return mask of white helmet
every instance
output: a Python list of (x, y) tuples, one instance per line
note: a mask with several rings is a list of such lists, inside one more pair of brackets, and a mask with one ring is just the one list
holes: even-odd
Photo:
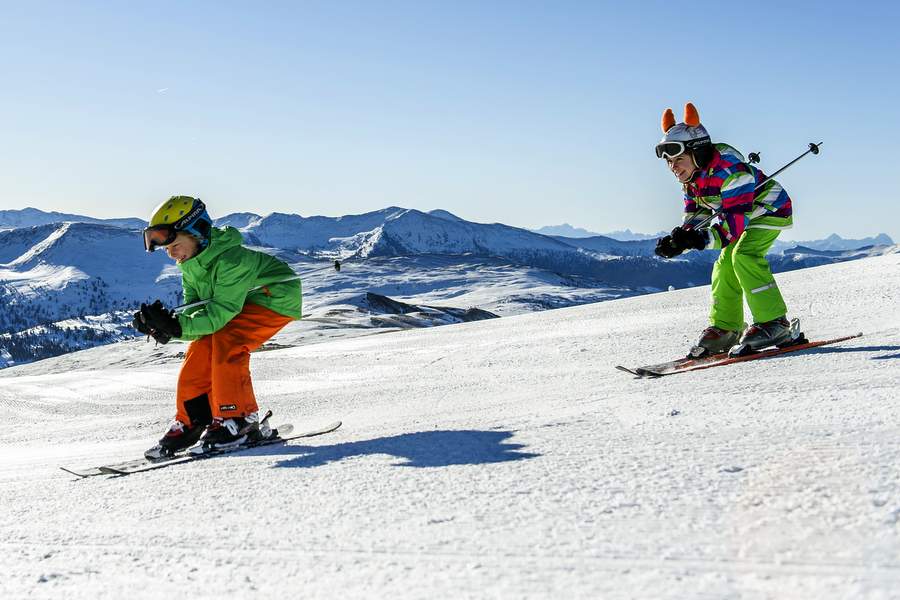
[(662, 129), (665, 135), (656, 146), (655, 150), (657, 158), (664, 158), (673, 159), (688, 150), (693, 151), (711, 145), (711, 139), (708, 132), (700, 122), (698, 112), (692, 103), (686, 103), (684, 114), (684, 122), (676, 124), (674, 114), (671, 108), (665, 109), (662, 119)]

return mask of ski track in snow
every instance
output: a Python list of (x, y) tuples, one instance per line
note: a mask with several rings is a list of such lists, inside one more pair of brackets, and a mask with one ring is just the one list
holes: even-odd
[(274, 420), (306, 428), (342, 418), (344, 426), (334, 434), (129, 476), (77, 480), (57, 468), (87, 466), (136, 456), (157, 439), (171, 416), (178, 365), (170, 349), (129, 341), (0, 371), (0, 406), (9, 421), (0, 436), (0, 598), (302, 597), (307, 598), (900, 598), (900, 408), (900, 318), (897, 314), (900, 256), (892, 255), (778, 275), (786, 300), (812, 340), (863, 331), (864, 338), (817, 350), (654, 380), (635, 380), (612, 367), (654, 362), (680, 355), (706, 323), (708, 286), (480, 322), (337, 340), (253, 354), (253, 378), (261, 407), (274, 409)]

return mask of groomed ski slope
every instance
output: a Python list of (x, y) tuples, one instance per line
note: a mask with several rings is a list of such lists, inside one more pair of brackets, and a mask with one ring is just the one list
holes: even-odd
[(136, 456), (158, 436), (171, 415), (177, 362), (141, 363), (153, 346), (132, 341), (0, 372), (0, 398), (4, 419), (0, 442), (0, 598), (106, 598), (898, 598), (900, 576), (900, 254), (779, 275), (789, 305), (812, 340), (863, 331), (866, 337), (834, 347), (656, 380), (636, 380), (614, 369), (678, 356), (704, 325), (710, 288), (697, 288), (487, 321), (348, 339), (254, 354), (253, 373), (260, 404), (301, 429), (343, 419), (340, 431), (300, 444), (269, 448), (124, 477), (75, 480), (57, 465), (84, 466)]

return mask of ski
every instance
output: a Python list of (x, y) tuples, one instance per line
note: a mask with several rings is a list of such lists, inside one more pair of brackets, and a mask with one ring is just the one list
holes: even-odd
[(762, 350), (739, 356), (730, 356), (726, 353), (698, 359), (681, 359), (665, 363), (632, 369), (616, 367), (621, 370), (629, 372), (641, 378), (656, 378), (674, 374), (698, 370), (771, 357), (842, 342), (860, 337), (864, 334), (861, 332), (856, 334), (825, 340), (809, 342), (804, 340), (794, 344), (780, 348), (773, 348)]
[(116, 475), (120, 476), (157, 469), (177, 464), (219, 456), (259, 447), (287, 442), (292, 440), (318, 436), (335, 431), (342, 425), (342, 421), (336, 421), (323, 427), (292, 435), (293, 425), (285, 424), (275, 428), (276, 436), (272, 438), (240, 445), (233, 448), (221, 449), (214, 449), (198, 454), (191, 454), (186, 451), (164, 460), (153, 461), (143, 458), (78, 470), (60, 467), (63, 471), (82, 478), (104, 475)]
[[(80, 470), (76, 470), (61, 466), (60, 469), (68, 473), (82, 478), (111, 474), (103, 469), (113, 469), (117, 471), (127, 471), (129, 472), (137, 470), (148, 465), (164, 465), (176, 460), (185, 458), (189, 449), (185, 449), (178, 452), (169, 458), (152, 461), (144, 457), (106, 465), (102, 465)], [(282, 439), (282, 436), (290, 433), (293, 429), (293, 425), (289, 424), (283, 424), (276, 428), (276, 436), (269, 441), (273, 442)], [(251, 446), (246, 444), (235, 448), (235, 450)]]

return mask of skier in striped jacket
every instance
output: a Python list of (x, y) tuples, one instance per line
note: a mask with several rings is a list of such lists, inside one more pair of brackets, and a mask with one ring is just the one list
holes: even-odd
[[(791, 339), (791, 329), (784, 300), (772, 274), (766, 255), (781, 231), (792, 226), (792, 201), (779, 183), (766, 177), (762, 171), (746, 161), (741, 153), (727, 144), (713, 143), (694, 106), (689, 102), (685, 107), (684, 121), (678, 124), (671, 109), (665, 110), (662, 120), (663, 138), (656, 146), (656, 156), (664, 160), (684, 189), (684, 222), (658, 241), (656, 253), (665, 258), (674, 258), (687, 250), (721, 249), (712, 271), (712, 304), (709, 318), (710, 322), (690, 354), (695, 357), (724, 352), (737, 343), (746, 344), (752, 350), (788, 343)], [(745, 297), (752, 314), (754, 324), (745, 330), (743, 310)]]

